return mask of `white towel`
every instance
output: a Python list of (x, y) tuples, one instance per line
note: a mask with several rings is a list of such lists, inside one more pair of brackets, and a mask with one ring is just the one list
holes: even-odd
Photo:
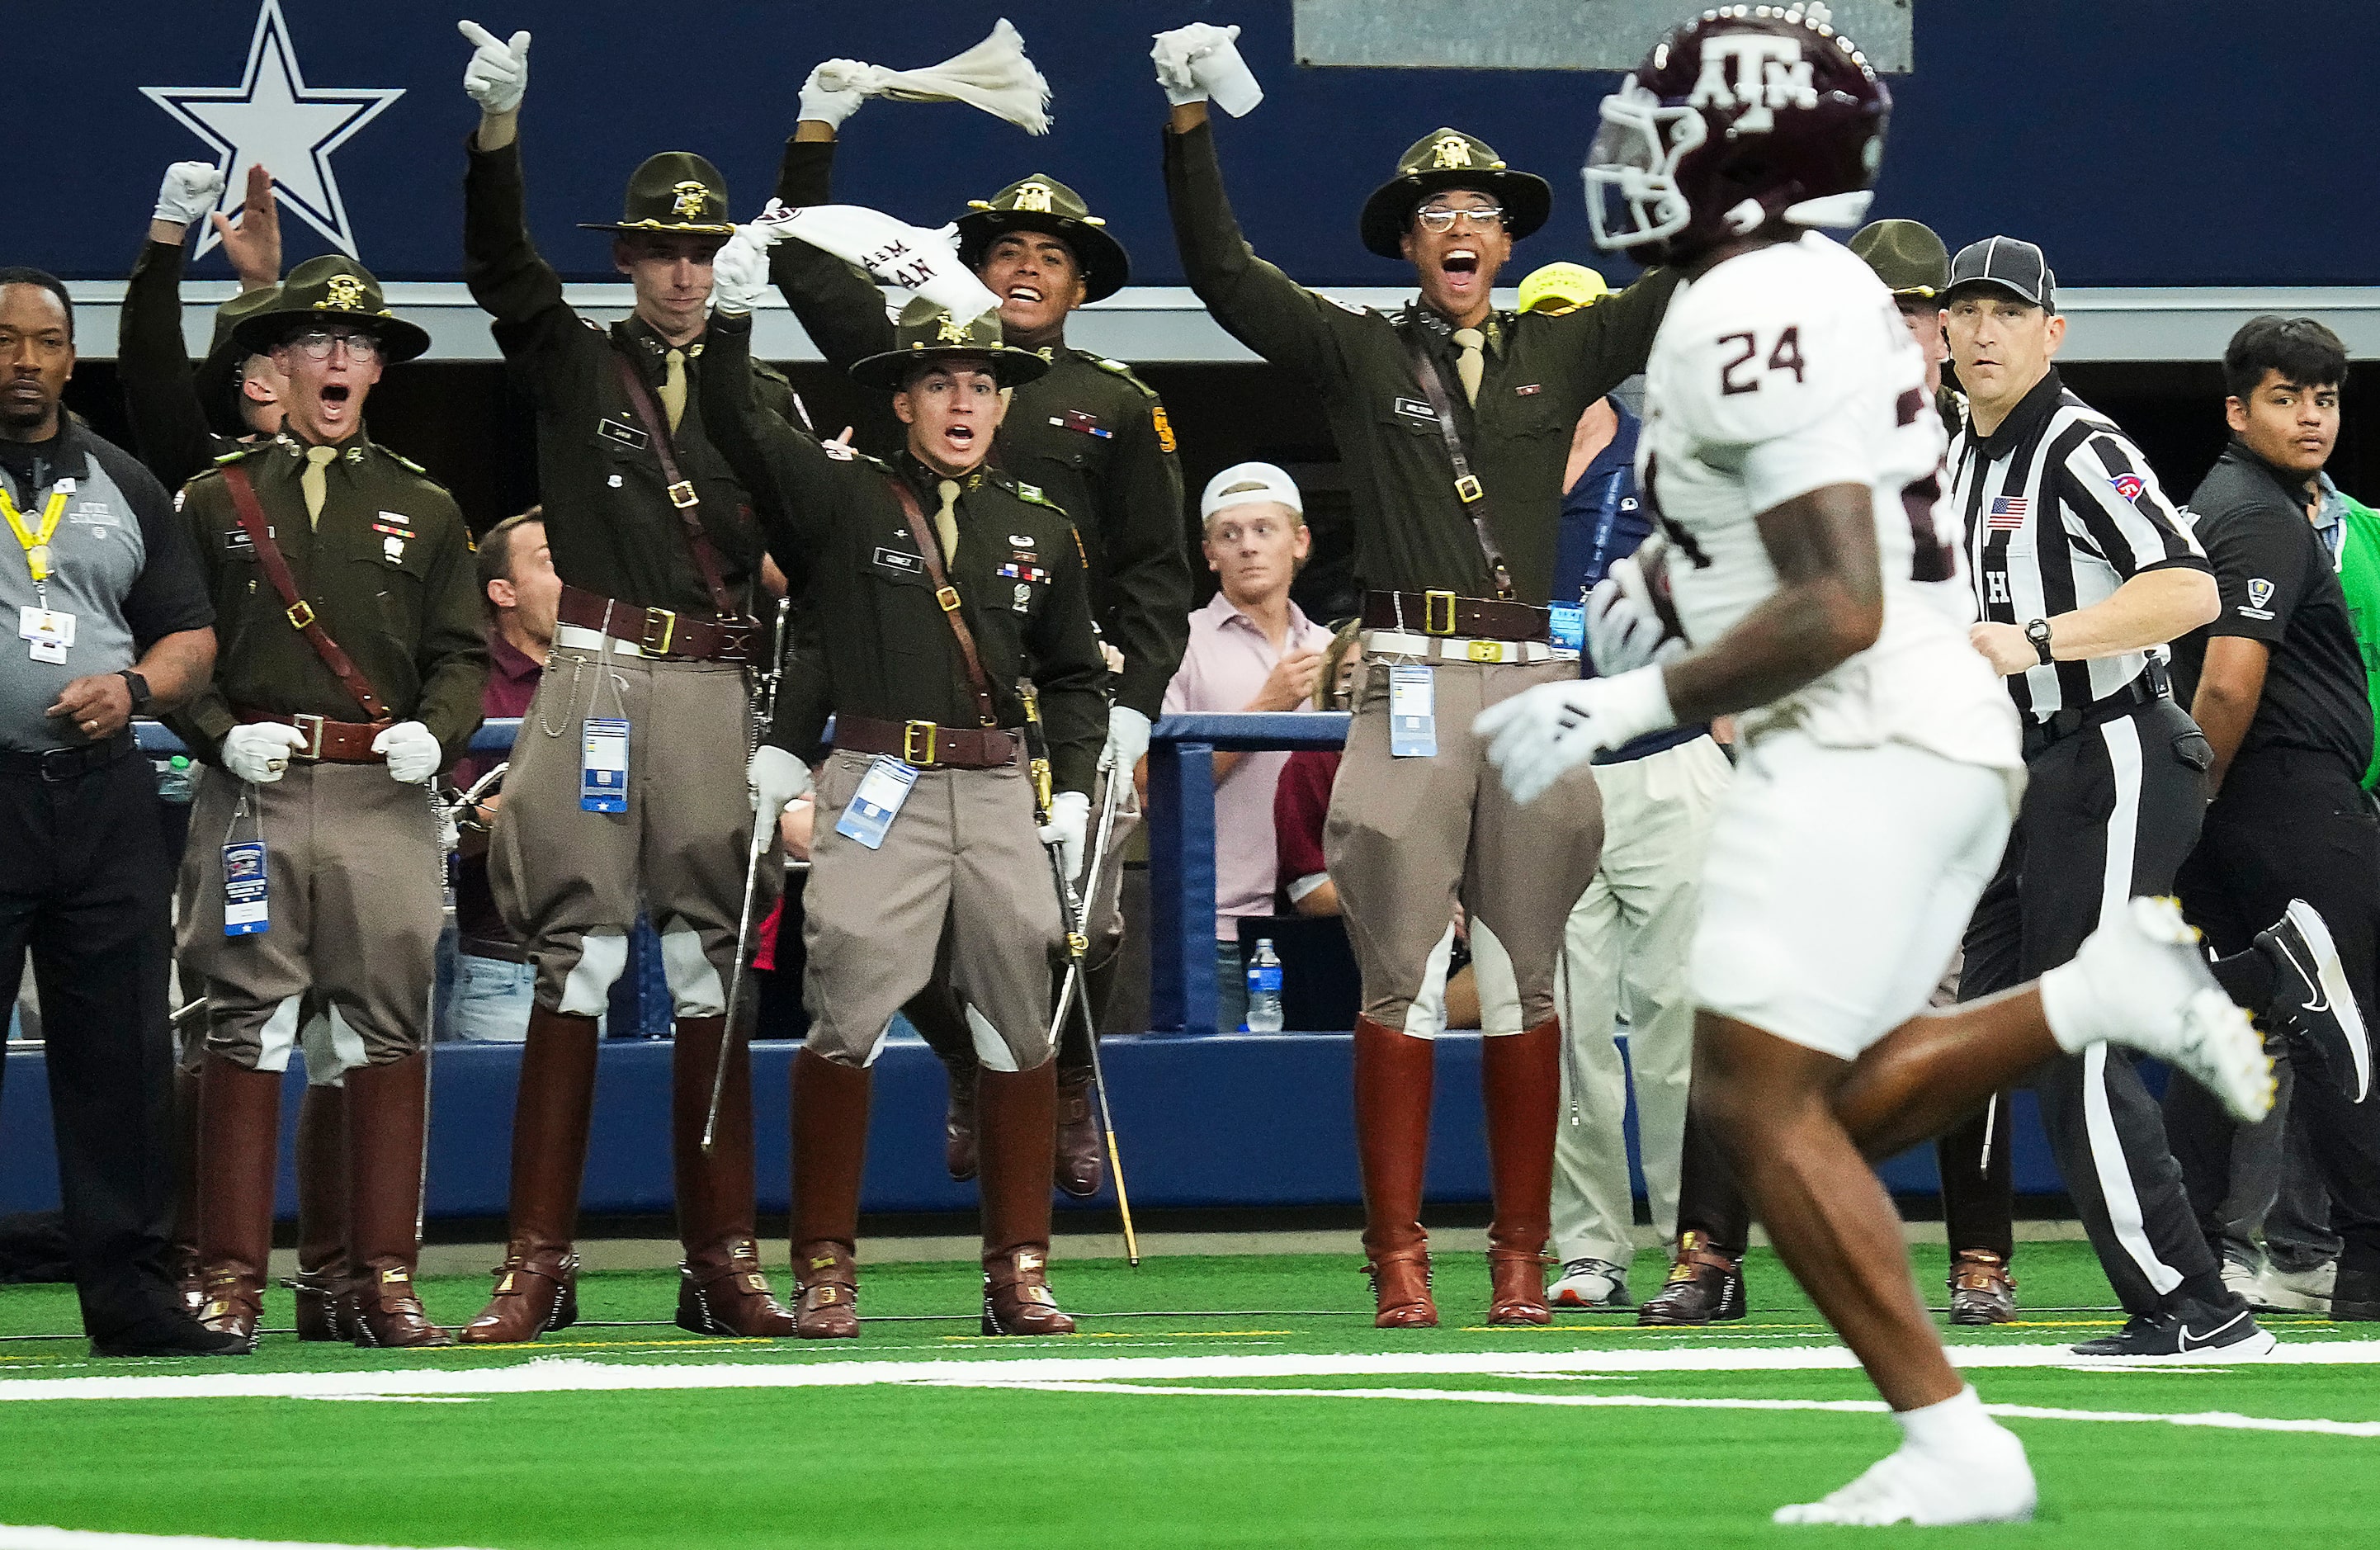
[(1001, 306), (999, 299), (960, 261), (953, 245), (954, 226), (937, 231), (917, 227), (869, 208), (843, 204), (786, 208), (773, 201), (753, 225), (756, 233), (770, 241), (795, 238), (865, 269), (880, 283), (904, 287), (949, 311), (957, 319), (968, 323)]
[(820, 69), (820, 83), (836, 91), (856, 87), (867, 95), (910, 101), (956, 101), (965, 103), (1040, 136), (1049, 132), (1050, 87), (1025, 54), (1021, 37), (1008, 19), (1001, 18), (986, 40), (940, 65), (902, 72), (868, 64), (856, 75), (831, 67)]

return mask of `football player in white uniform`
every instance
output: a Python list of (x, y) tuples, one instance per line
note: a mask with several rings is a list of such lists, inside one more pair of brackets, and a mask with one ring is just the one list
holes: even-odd
[(1966, 643), (1973, 607), (1948, 509), (1937, 511), (1945, 433), (1923, 386), (1924, 363), (1888, 294), (1857, 258), (1811, 228), (1858, 224), (1879, 161), (1889, 100), (1862, 55), (1827, 25), (1823, 7), (1729, 6), (1671, 32), (1603, 108), (1585, 173), (1597, 240), (1685, 271), (1653, 350), (1638, 476), (1669, 542), (1589, 600), (1595, 677), (1536, 688), (1489, 711), (1476, 723), (1512, 795), (1524, 801), (1597, 751), (1678, 723), (1736, 714), (1743, 757), (1709, 842), (1691, 977), (1698, 1009), (1694, 1103), (1723, 1143), (1771, 1239), (1897, 1413), (1901, 1446), (1823, 1501), (1779, 1509), (1779, 1522), (1943, 1523), (2029, 1519), (2036, 1493), (2022, 1445), (1989, 1416), (1949, 1362), (1916, 1293), (1894, 1206), (1869, 1166), (1957, 1122), (2002, 1085), (2061, 1050), (2117, 1040), (2175, 1061), (2245, 1117), (2269, 1108), (2273, 1079), (2247, 1018), (2216, 986), (2171, 901), (2138, 899), (2067, 965), (2003, 996), (1929, 1015), (1923, 1008), (2004, 848), (2022, 777), (2018, 727), (1994, 672)]

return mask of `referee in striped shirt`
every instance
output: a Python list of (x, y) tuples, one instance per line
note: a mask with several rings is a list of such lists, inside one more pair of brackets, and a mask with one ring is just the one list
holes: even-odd
[[(1997, 236), (1959, 251), (1944, 296), (1944, 322), (1960, 381), (1970, 396), (1968, 427), (1951, 443), (1952, 499), (1964, 519), (1969, 567), (1981, 606), (1973, 643), (2003, 674), (2023, 719), (2028, 786), (2001, 870), (1982, 897), (1966, 936), (1962, 1000), (2007, 990), (2070, 959), (2088, 934), (2132, 895), (2167, 893), (2196, 841), (2209, 794), (2210, 744), (2168, 690), (2161, 647), (2216, 617), (2220, 599), (2207, 561), (2131, 440), (2064, 386), (2052, 362), (2064, 333), (2050, 271), (2037, 246)], [(2081, 1056), (2060, 1056), (2034, 1075), (2046, 1128), (2076, 1208), (2131, 1321), (2121, 1334), (2076, 1348), (2090, 1354), (2143, 1356), (2271, 1342), (2228, 1288), (2193, 1215), (2155, 1105), (2127, 1057), (2097, 1045)], [(1958, 1139), (1984, 1147), (1980, 1125)]]

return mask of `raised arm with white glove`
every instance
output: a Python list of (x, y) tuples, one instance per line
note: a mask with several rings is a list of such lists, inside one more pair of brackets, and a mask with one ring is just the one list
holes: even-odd
[(1676, 725), (1662, 666), (1647, 665), (1617, 676), (1541, 685), (1506, 700), (1482, 713), (1474, 723), (1475, 735), (1490, 741), (1488, 757), (1497, 767), (1507, 790), (1516, 803), (1527, 804), (1597, 753)]
[(754, 226), (744, 225), (718, 250), (713, 259), (712, 303), (716, 311), (728, 313), (750, 313), (767, 295), (770, 280), (767, 250), (771, 238)]
[(215, 209), (225, 184), (222, 172), (211, 164), (188, 161), (173, 163), (165, 171), (152, 216), (155, 221), (186, 226), (201, 222)]
[(1080, 875), (1088, 824), (1089, 798), (1086, 793), (1062, 790), (1052, 797), (1049, 821), (1038, 828), (1038, 837), (1045, 846), (1057, 846), (1063, 873), (1071, 883)]
[(225, 737), (220, 749), (223, 766), (237, 778), (250, 784), (272, 784), (283, 778), (292, 751), (306, 745), (307, 736), (290, 726), (274, 723), (258, 723), (235, 726)]
[(1129, 779), (1138, 761), (1148, 752), (1153, 723), (1144, 714), (1126, 706), (1117, 705), (1111, 709), (1108, 736), (1099, 764), (1100, 771), (1120, 772), (1122, 778)]
[(407, 721), (396, 724), (379, 734), (370, 745), (373, 751), (384, 755), (390, 775), (400, 784), (419, 785), (430, 780), (443, 761), (443, 749), (437, 738), (419, 721)]
[(474, 20), (458, 21), (458, 31), (476, 49), (464, 73), (463, 89), (482, 110), (482, 124), (476, 137), (481, 151), (494, 151), (511, 142), (517, 132), (514, 120), (525, 96), (528, 76), (527, 55), (532, 38), (528, 31), (517, 31), (508, 40), (500, 40)]
[(811, 794), (815, 785), (808, 766), (789, 751), (765, 743), (756, 749), (747, 764), (747, 787), (755, 808), (754, 839), (761, 840), (789, 804)]
[(799, 92), (799, 118), (838, 128), (867, 100), (863, 86), (869, 65), (844, 57), (823, 62), (811, 71)]
[(1151, 54), (1160, 85), (1175, 106), (1209, 100), (1233, 116), (1244, 116), (1262, 102), (1263, 91), (1235, 47), (1241, 29), (1199, 22), (1155, 34)]

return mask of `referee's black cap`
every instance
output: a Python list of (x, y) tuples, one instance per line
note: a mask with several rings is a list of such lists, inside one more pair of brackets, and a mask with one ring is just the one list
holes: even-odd
[(1949, 284), (1942, 297), (1945, 304), (1977, 287), (1992, 287), (2051, 313), (2056, 311), (2055, 277), (2038, 245), (2005, 236), (1994, 236), (1961, 248), (1951, 262)]

